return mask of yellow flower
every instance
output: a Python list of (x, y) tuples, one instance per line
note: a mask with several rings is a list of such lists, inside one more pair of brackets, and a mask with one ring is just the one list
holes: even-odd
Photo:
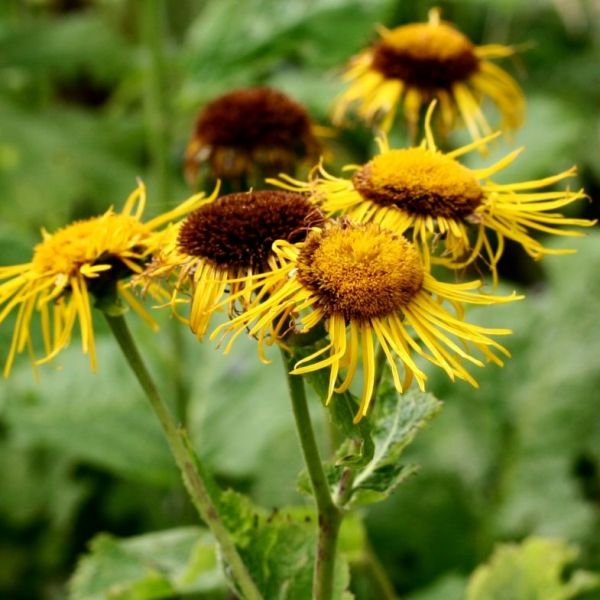
[(292, 173), (301, 162), (317, 160), (322, 147), (314, 134), (319, 128), (312, 124), (309, 116), (302, 106), (277, 90), (261, 87), (232, 91), (210, 102), (199, 114), (192, 137), (186, 150), (186, 177), (191, 186), (195, 184), (201, 167), (206, 164), (213, 177), (231, 180), (241, 179), (261, 181), (265, 175), (275, 175), (280, 172)]
[[(437, 149), (430, 126), (433, 103), (425, 121), (426, 136), (420, 146), (404, 149), (390, 149), (385, 138), (379, 138), (380, 154), (362, 166), (349, 166), (344, 169), (356, 171), (350, 179), (337, 178), (327, 173), (321, 164), (316, 168), (311, 182), (302, 182), (285, 175), (271, 182), (291, 190), (310, 193), (328, 215), (343, 214), (358, 222), (374, 222), (399, 233), (411, 230), (413, 241), (419, 243), (427, 266), (430, 261), (431, 247), (444, 240), (444, 257), (433, 257), (434, 261), (453, 268), (465, 267), (483, 253), (495, 278), (497, 264), (502, 255), (506, 238), (519, 243), (530, 256), (538, 260), (546, 254), (567, 254), (573, 251), (565, 249), (549, 249), (531, 235), (534, 231), (561, 236), (579, 236), (581, 232), (560, 227), (567, 226), (589, 227), (594, 221), (566, 217), (554, 211), (586, 196), (582, 191), (540, 191), (564, 179), (575, 175), (577, 169), (573, 168), (543, 179), (516, 183), (498, 184), (488, 179), (512, 163), (522, 149), (516, 150), (489, 167), (470, 169), (456, 160), (461, 156), (485, 144), (499, 134), (494, 134), (445, 154)], [(494, 230), (496, 242), (494, 247), (488, 233)], [(476, 232), (472, 243), (469, 234), (473, 228)]]
[(143, 278), (152, 281), (161, 277), (173, 278), (171, 304), (175, 309), (179, 303), (191, 301), (189, 325), (198, 338), (203, 338), (212, 314), (229, 291), (231, 301), (226, 300), (231, 315), (239, 305), (243, 306), (251, 299), (247, 284), (252, 278), (279, 266), (271, 248), (276, 239), (293, 243), (303, 241), (310, 228), (323, 224), (324, 218), (319, 209), (300, 194), (281, 191), (254, 191), (230, 194), (219, 197), (216, 189), (179, 227), (172, 239), (155, 258)]
[(448, 23), (440, 21), (438, 9), (429, 12), (429, 22), (408, 24), (391, 30), (382, 29), (380, 41), (354, 58), (345, 74), (349, 86), (337, 99), (333, 116), (334, 122), (341, 123), (349, 108), (355, 105), (359, 116), (368, 122), (375, 122), (386, 133), (391, 128), (398, 106), (403, 103), (405, 115), (414, 138), (422, 107), (435, 99), (439, 100), (441, 108), (441, 124), (446, 132), (452, 128), (458, 114), (475, 140), (491, 132), (487, 121), (480, 108), (480, 100), (486, 96), (496, 105), (502, 115), (502, 128), (517, 128), (523, 120), (524, 98), (521, 89), (505, 71), (487, 59), (510, 56), (514, 52), (512, 48), (496, 44), (477, 47), (465, 36)]
[[(387, 359), (397, 390), (407, 389), (413, 377), (424, 390), (426, 376), (415, 360), (414, 355), (424, 358), (444, 370), (452, 380), (459, 377), (477, 387), (476, 382), (462, 364), (461, 359), (482, 367), (482, 361), (472, 355), (469, 346), (476, 348), (487, 359), (501, 365), (501, 361), (491, 347), (508, 356), (508, 351), (488, 336), (509, 334), (510, 330), (485, 328), (463, 322), (463, 304), (492, 304), (515, 300), (516, 296), (499, 298), (472, 292), (481, 282), (450, 284), (437, 281), (423, 266), (415, 246), (403, 237), (374, 224), (353, 224), (348, 221), (313, 230), (303, 244), (275, 243), (273, 247), (281, 266), (255, 281), (252, 286), (256, 296), (247, 304), (245, 312), (217, 328), (210, 338), (233, 334), (225, 349), (227, 353), (235, 339), (246, 329), (262, 343), (270, 331), (272, 323), (294, 319), (303, 333), (324, 322), (330, 338), (325, 346), (297, 363), (292, 373), (299, 375), (325, 368), (330, 369), (328, 397), (348, 389), (355, 376), (359, 362), (362, 361), (363, 379), (360, 407), (355, 422), (365, 416), (373, 395), (375, 378), (375, 347), (377, 342)], [(403, 381), (397, 364), (398, 360), (403, 366)], [(455, 310), (450, 312), (443, 302), (448, 302)], [(343, 370), (342, 381), (337, 380)]]
[[(84, 353), (89, 353), (92, 369), (96, 368), (96, 359), (90, 297), (116, 284), (120, 297), (148, 322), (154, 324), (150, 316), (127, 288), (124, 280), (132, 274), (141, 272), (148, 257), (160, 244), (162, 236), (156, 229), (194, 209), (201, 195), (195, 196), (171, 211), (145, 222), (141, 221), (146, 199), (145, 187), (140, 183), (127, 200), (122, 211), (118, 214), (112, 208), (102, 215), (73, 223), (51, 234), (42, 229), (42, 241), (35, 246), (31, 262), (0, 268), (0, 325), (13, 310), (17, 310), (15, 327), (4, 370), (5, 377), (9, 375), (16, 355), (27, 349), (35, 365), (50, 361), (69, 343), (75, 324), (79, 322)], [(35, 312), (38, 314), (44, 355), (39, 361), (35, 357), (31, 327)]]

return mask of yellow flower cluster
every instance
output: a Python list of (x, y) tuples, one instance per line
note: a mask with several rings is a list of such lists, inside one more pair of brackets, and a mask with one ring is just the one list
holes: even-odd
[[(211, 333), (211, 338), (225, 343), (225, 352), (245, 332), (257, 339), (260, 358), (267, 363), (265, 345), (277, 343), (288, 349), (292, 334), (320, 333), (316, 350), (296, 364), (292, 373), (299, 375), (322, 369), (329, 370), (328, 400), (361, 379), (360, 407), (355, 420), (365, 417), (375, 391), (378, 368), (386, 361), (397, 389), (402, 392), (414, 381), (423, 390), (427, 380), (422, 361), (428, 361), (454, 378), (478, 385), (464, 363), (483, 366), (485, 360), (501, 364), (508, 351), (493, 338), (511, 331), (470, 324), (463, 318), (465, 305), (499, 304), (522, 298), (514, 294), (502, 297), (480, 293), (481, 280), (453, 283), (437, 280), (431, 272), (433, 264), (461, 270), (481, 257), (497, 281), (497, 267), (507, 239), (520, 244), (532, 258), (570, 252), (546, 248), (535, 234), (581, 235), (571, 227), (590, 227), (591, 221), (566, 217), (555, 211), (585, 196), (582, 191), (554, 190), (550, 186), (575, 175), (575, 168), (539, 180), (498, 184), (491, 179), (518, 157), (519, 149), (487, 167), (471, 169), (458, 160), (467, 153), (482, 149), (495, 138), (480, 107), (483, 95), (495, 101), (508, 128), (522, 121), (523, 96), (514, 80), (488, 59), (511, 55), (514, 50), (500, 46), (477, 47), (433, 10), (428, 23), (412, 24), (381, 32), (381, 41), (355, 58), (346, 76), (351, 84), (337, 102), (333, 121), (340, 122), (354, 105), (361, 116), (387, 131), (392, 125), (397, 105), (402, 104), (411, 129), (417, 131), (422, 107), (428, 106), (421, 145), (394, 150), (380, 131), (378, 154), (362, 165), (347, 165), (346, 176), (332, 176), (320, 162), (305, 181), (289, 174), (266, 180), (280, 189), (243, 190), (220, 195), (218, 186), (209, 197), (199, 194), (159, 217), (142, 222), (146, 190), (140, 185), (119, 213), (111, 210), (48, 235), (45, 231), (28, 264), (0, 267), (0, 325), (16, 310), (13, 340), (7, 354), (5, 376), (9, 373), (17, 353), (29, 350), (35, 365), (48, 361), (68, 344), (78, 321), (84, 350), (95, 364), (91, 302), (116, 293), (148, 322), (154, 321), (134, 295), (131, 287), (143, 288), (168, 305), (201, 339), (207, 334), (213, 312), (225, 308), (230, 318)], [(250, 175), (312, 159), (318, 147), (310, 121), (301, 108), (278, 92), (262, 88), (231, 93), (210, 104), (199, 118), (186, 155), (188, 177), (194, 181), (204, 160), (234, 190)], [(432, 131), (436, 126), (443, 136), (455, 123), (460, 115), (474, 141), (449, 152), (439, 151)], [(43, 356), (37, 359), (31, 325), (36, 314), (39, 318)]]

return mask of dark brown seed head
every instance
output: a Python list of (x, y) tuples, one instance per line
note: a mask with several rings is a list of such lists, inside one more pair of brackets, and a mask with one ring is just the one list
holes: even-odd
[(316, 160), (322, 148), (313, 133), (310, 118), (302, 106), (277, 90), (263, 87), (234, 91), (218, 98), (208, 104), (200, 114), (196, 123), (194, 133), (186, 151), (186, 176), (190, 182), (195, 181), (200, 164), (207, 163), (214, 177), (233, 178), (256, 171), (267, 176), (276, 175), (281, 171), (292, 172), (298, 163), (306, 159)]
[(178, 239), (179, 250), (189, 255), (205, 258), (218, 266), (236, 271), (248, 269), (258, 272), (265, 270), (274, 240), (285, 240), (291, 243), (303, 241), (311, 227), (320, 226), (324, 223), (324, 215), (302, 195), (291, 192), (266, 190), (232, 194), (224, 196), (209, 204), (204, 205), (192, 213), (182, 225)]
[(205, 144), (215, 147), (224, 146), (250, 150), (260, 147), (283, 147), (296, 150), (300, 155), (303, 151), (303, 141), (310, 132), (311, 125), (309, 117), (303, 107), (279, 91), (268, 88), (252, 88), (228, 93), (209, 103), (200, 115), (196, 125), (196, 137), (202, 139)]

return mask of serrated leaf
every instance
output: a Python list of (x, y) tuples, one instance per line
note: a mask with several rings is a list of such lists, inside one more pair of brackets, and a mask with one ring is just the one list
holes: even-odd
[[(265, 598), (281, 600), (304, 600), (311, 597), (317, 535), (317, 522), (313, 511), (305, 508), (289, 508), (269, 513), (253, 506), (249, 499), (230, 490), (222, 495), (220, 503), (220, 513), (226, 526), (233, 534), (243, 559), (248, 567), (259, 590)], [(336, 569), (333, 598), (337, 600), (349, 600), (353, 597), (347, 590), (349, 583), (349, 572), (347, 562), (339, 553), (336, 562)], [(358, 533), (355, 528), (343, 538), (348, 547), (353, 548)]]
[(196, 527), (186, 527), (124, 539), (116, 538), (107, 534), (100, 534), (90, 543), (90, 551), (80, 561), (70, 583), (70, 600), (149, 600), (210, 591), (225, 586), (218, 563), (215, 546), (211, 536), (206, 530)]
[(412, 442), (418, 431), (422, 428), (440, 411), (442, 404), (430, 394), (416, 391), (410, 391), (404, 394), (398, 394), (388, 378), (384, 376), (381, 393), (379, 394), (370, 418), (374, 447), (374, 454), (367, 464), (358, 469), (354, 476), (351, 491), (347, 496), (350, 502), (356, 504), (365, 504), (379, 501), (385, 498), (403, 481), (417, 470), (416, 465), (404, 465), (399, 462), (402, 452)]
[(567, 578), (563, 576), (566, 567), (576, 559), (579, 553), (577, 548), (561, 540), (532, 537), (519, 544), (508, 544), (499, 546), (488, 563), (479, 567), (471, 576), (467, 589), (467, 600), (502, 600), (511, 599), (568, 600), (588, 591), (600, 588), (600, 574), (577, 570)]

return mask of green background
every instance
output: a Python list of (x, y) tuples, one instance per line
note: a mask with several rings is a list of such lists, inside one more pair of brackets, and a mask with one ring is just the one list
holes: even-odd
[[(182, 155), (198, 109), (211, 98), (232, 88), (260, 84), (274, 85), (304, 103), (316, 121), (326, 125), (333, 97), (341, 88), (337, 77), (345, 60), (372, 40), (374, 24), (394, 25), (426, 18), (429, 2), (390, 0), (180, 0), (167, 2), (160, 28), (150, 18), (157, 1), (5, 0), (0, 3), (0, 264), (28, 261), (42, 226), (50, 231), (70, 221), (119, 206), (141, 176), (149, 187), (148, 216), (164, 209), (157, 192), (155, 136), (163, 136), (171, 207), (188, 195), (182, 176)], [(409, 460), (421, 464), (421, 471), (384, 502), (363, 512), (371, 547), (389, 573), (398, 593), (415, 600), (461, 598), (467, 576), (490, 555), (495, 543), (539, 535), (561, 538), (580, 547), (579, 566), (600, 571), (600, 235), (594, 230), (585, 239), (548, 241), (551, 245), (577, 248), (578, 254), (535, 263), (511, 245), (501, 266), (502, 291), (523, 290), (527, 301), (469, 312), (470, 319), (515, 330), (506, 344), (514, 354), (503, 369), (490, 365), (476, 374), (482, 386), (477, 391), (431, 372), (432, 390), (445, 404), (442, 413), (409, 449)], [(67, 581), (91, 538), (100, 532), (131, 536), (196, 522), (157, 424), (113, 343), (98, 322), (99, 372), (92, 375), (76, 341), (35, 382), (25, 357), (0, 388), (0, 597), (13, 600), (65, 598)], [(582, 0), (440, 2), (443, 14), (477, 43), (523, 44), (519, 55), (502, 63), (523, 85), (528, 100), (526, 125), (508, 141), (497, 144), (487, 161), (521, 144), (527, 150), (502, 177), (513, 181), (543, 177), (578, 163), (579, 182), (594, 199), (600, 184), (600, 18), (594, 3)], [(295, 491), (301, 463), (278, 356), (268, 368), (259, 364), (252, 343), (240, 344), (228, 358), (183, 332), (183, 356), (190, 389), (189, 422), (194, 443), (224, 484), (246, 493), (266, 508), (309, 502)], [(172, 348), (167, 326), (157, 337), (130, 319), (166, 395), (172, 396)], [(372, 145), (366, 128), (342, 132), (330, 142), (333, 168), (368, 157)], [(152, 51), (162, 47), (164, 54), (166, 120), (157, 115)], [(367, 578), (356, 568), (352, 587), (358, 598), (373, 598)], [(12, 321), (0, 326), (0, 359), (8, 350)], [(598, 204), (583, 202), (572, 213), (596, 219)], [(327, 428), (327, 414), (314, 400), (314, 416), (323, 434)], [(217, 575), (215, 585), (192, 597), (222, 598)]]

